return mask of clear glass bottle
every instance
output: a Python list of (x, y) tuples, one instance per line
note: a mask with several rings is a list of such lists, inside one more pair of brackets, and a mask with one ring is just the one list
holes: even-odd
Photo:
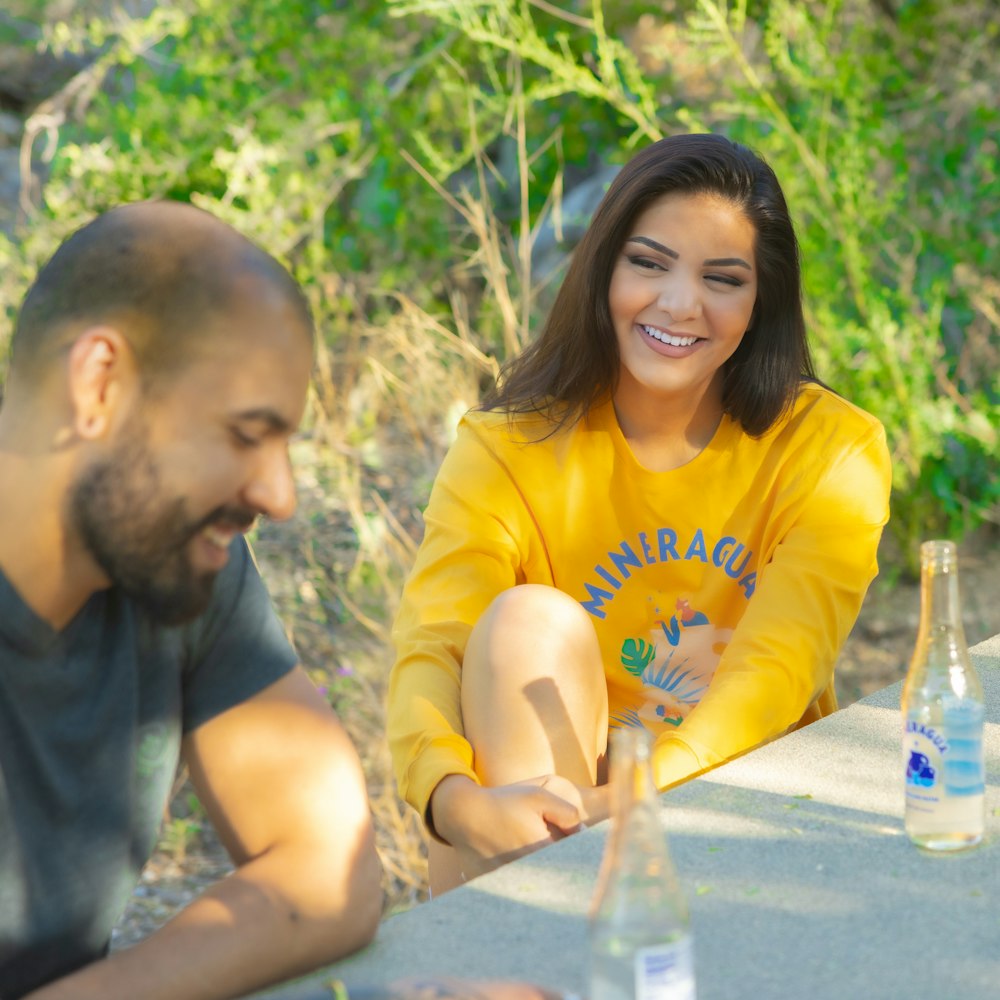
[(590, 1000), (695, 1000), (693, 947), (687, 904), (679, 885), (660, 820), (658, 796), (653, 782), (650, 734), (640, 727), (625, 727), (611, 731), (611, 768), (612, 824), (590, 912)]
[(921, 616), (916, 644), (902, 692), (903, 762), (905, 773), (905, 830), (913, 843), (932, 851), (953, 851), (973, 846), (981, 842), (985, 825), (983, 736), (984, 710), (982, 688), (968, 653), (961, 616), (956, 545), (950, 541), (925, 541), (921, 547)]

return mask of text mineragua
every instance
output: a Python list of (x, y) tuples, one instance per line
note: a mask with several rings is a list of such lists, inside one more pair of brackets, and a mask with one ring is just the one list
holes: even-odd
[(754, 553), (733, 537), (727, 536), (719, 539), (710, 549), (702, 530), (697, 528), (686, 547), (679, 546), (677, 532), (670, 528), (662, 527), (653, 532), (638, 532), (633, 543), (624, 539), (617, 550), (608, 551), (608, 561), (594, 566), (594, 572), (610, 589), (597, 581), (584, 583), (590, 598), (580, 603), (592, 615), (601, 619), (605, 618), (604, 604), (611, 601), (636, 569), (662, 562), (697, 560), (720, 568), (742, 588), (748, 600), (755, 589), (756, 572), (744, 574)]

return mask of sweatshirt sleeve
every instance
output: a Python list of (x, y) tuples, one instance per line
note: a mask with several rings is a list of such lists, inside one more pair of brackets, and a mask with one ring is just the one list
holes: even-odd
[(877, 572), (877, 550), (883, 526), (888, 520), (891, 466), (883, 428), (873, 420), (869, 432), (845, 447), (798, 507), (797, 515), (771, 546), (759, 573), (754, 594), (720, 662), (708, 691), (676, 732), (663, 735), (654, 749), (654, 769), (658, 787), (664, 790), (785, 733), (802, 721), (810, 721), (828, 712), (808, 713), (818, 700), (828, 703), (827, 712), (836, 707), (832, 684), (836, 658), (856, 619), (868, 587)]
[(389, 681), (387, 731), (399, 793), (425, 817), (432, 790), (448, 774), (462, 774), (476, 780), (472, 748), (463, 735), (460, 698), (462, 660), (470, 631), (497, 594), (524, 581), (525, 550), (535, 532), (523, 500), (507, 470), (488, 443), (484, 425), (464, 422), (438, 473), (424, 516), (424, 537), (404, 590), (393, 629), (396, 658)]

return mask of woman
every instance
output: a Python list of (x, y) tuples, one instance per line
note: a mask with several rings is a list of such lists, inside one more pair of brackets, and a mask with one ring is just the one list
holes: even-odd
[(666, 137), (637, 154), (616, 176), (580, 245), (539, 339), (509, 365), (482, 408), (466, 415), (441, 469), (425, 515), (425, 535), (395, 623), (398, 658), (390, 682), (389, 734), (401, 794), (424, 815), (430, 834), (431, 892), (438, 892), (606, 815), (606, 747), (609, 726), (642, 725), (655, 733), (654, 768), (659, 789), (670, 787), (834, 710), (833, 664), (876, 571), (876, 549), (888, 512), (890, 464), (881, 424), (816, 381), (806, 340), (796, 239), (781, 189), (772, 170), (752, 151), (714, 134)]

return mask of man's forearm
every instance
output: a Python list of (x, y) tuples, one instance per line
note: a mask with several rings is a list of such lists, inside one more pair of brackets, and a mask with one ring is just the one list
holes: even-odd
[[(30, 994), (26, 1000), (95, 1000), (218, 1000), (239, 996), (316, 968), (358, 949), (372, 939), (381, 914), (381, 893), (371, 889), (379, 884), (378, 862), (370, 843), (356, 857), (340, 859), (350, 876), (323, 879), (316, 853), (289, 859), (278, 850), (254, 860), (221, 881), (146, 940)], [(294, 898), (285, 887), (289, 884), (296, 887)]]
[(314, 995), (302, 1000), (580, 1000), (573, 995), (557, 992), (526, 982), (496, 980), (471, 980), (448, 978), (417, 977), (410, 979), (399, 980), (382, 987), (352, 987), (349, 991), (340, 983), (327, 984)]

